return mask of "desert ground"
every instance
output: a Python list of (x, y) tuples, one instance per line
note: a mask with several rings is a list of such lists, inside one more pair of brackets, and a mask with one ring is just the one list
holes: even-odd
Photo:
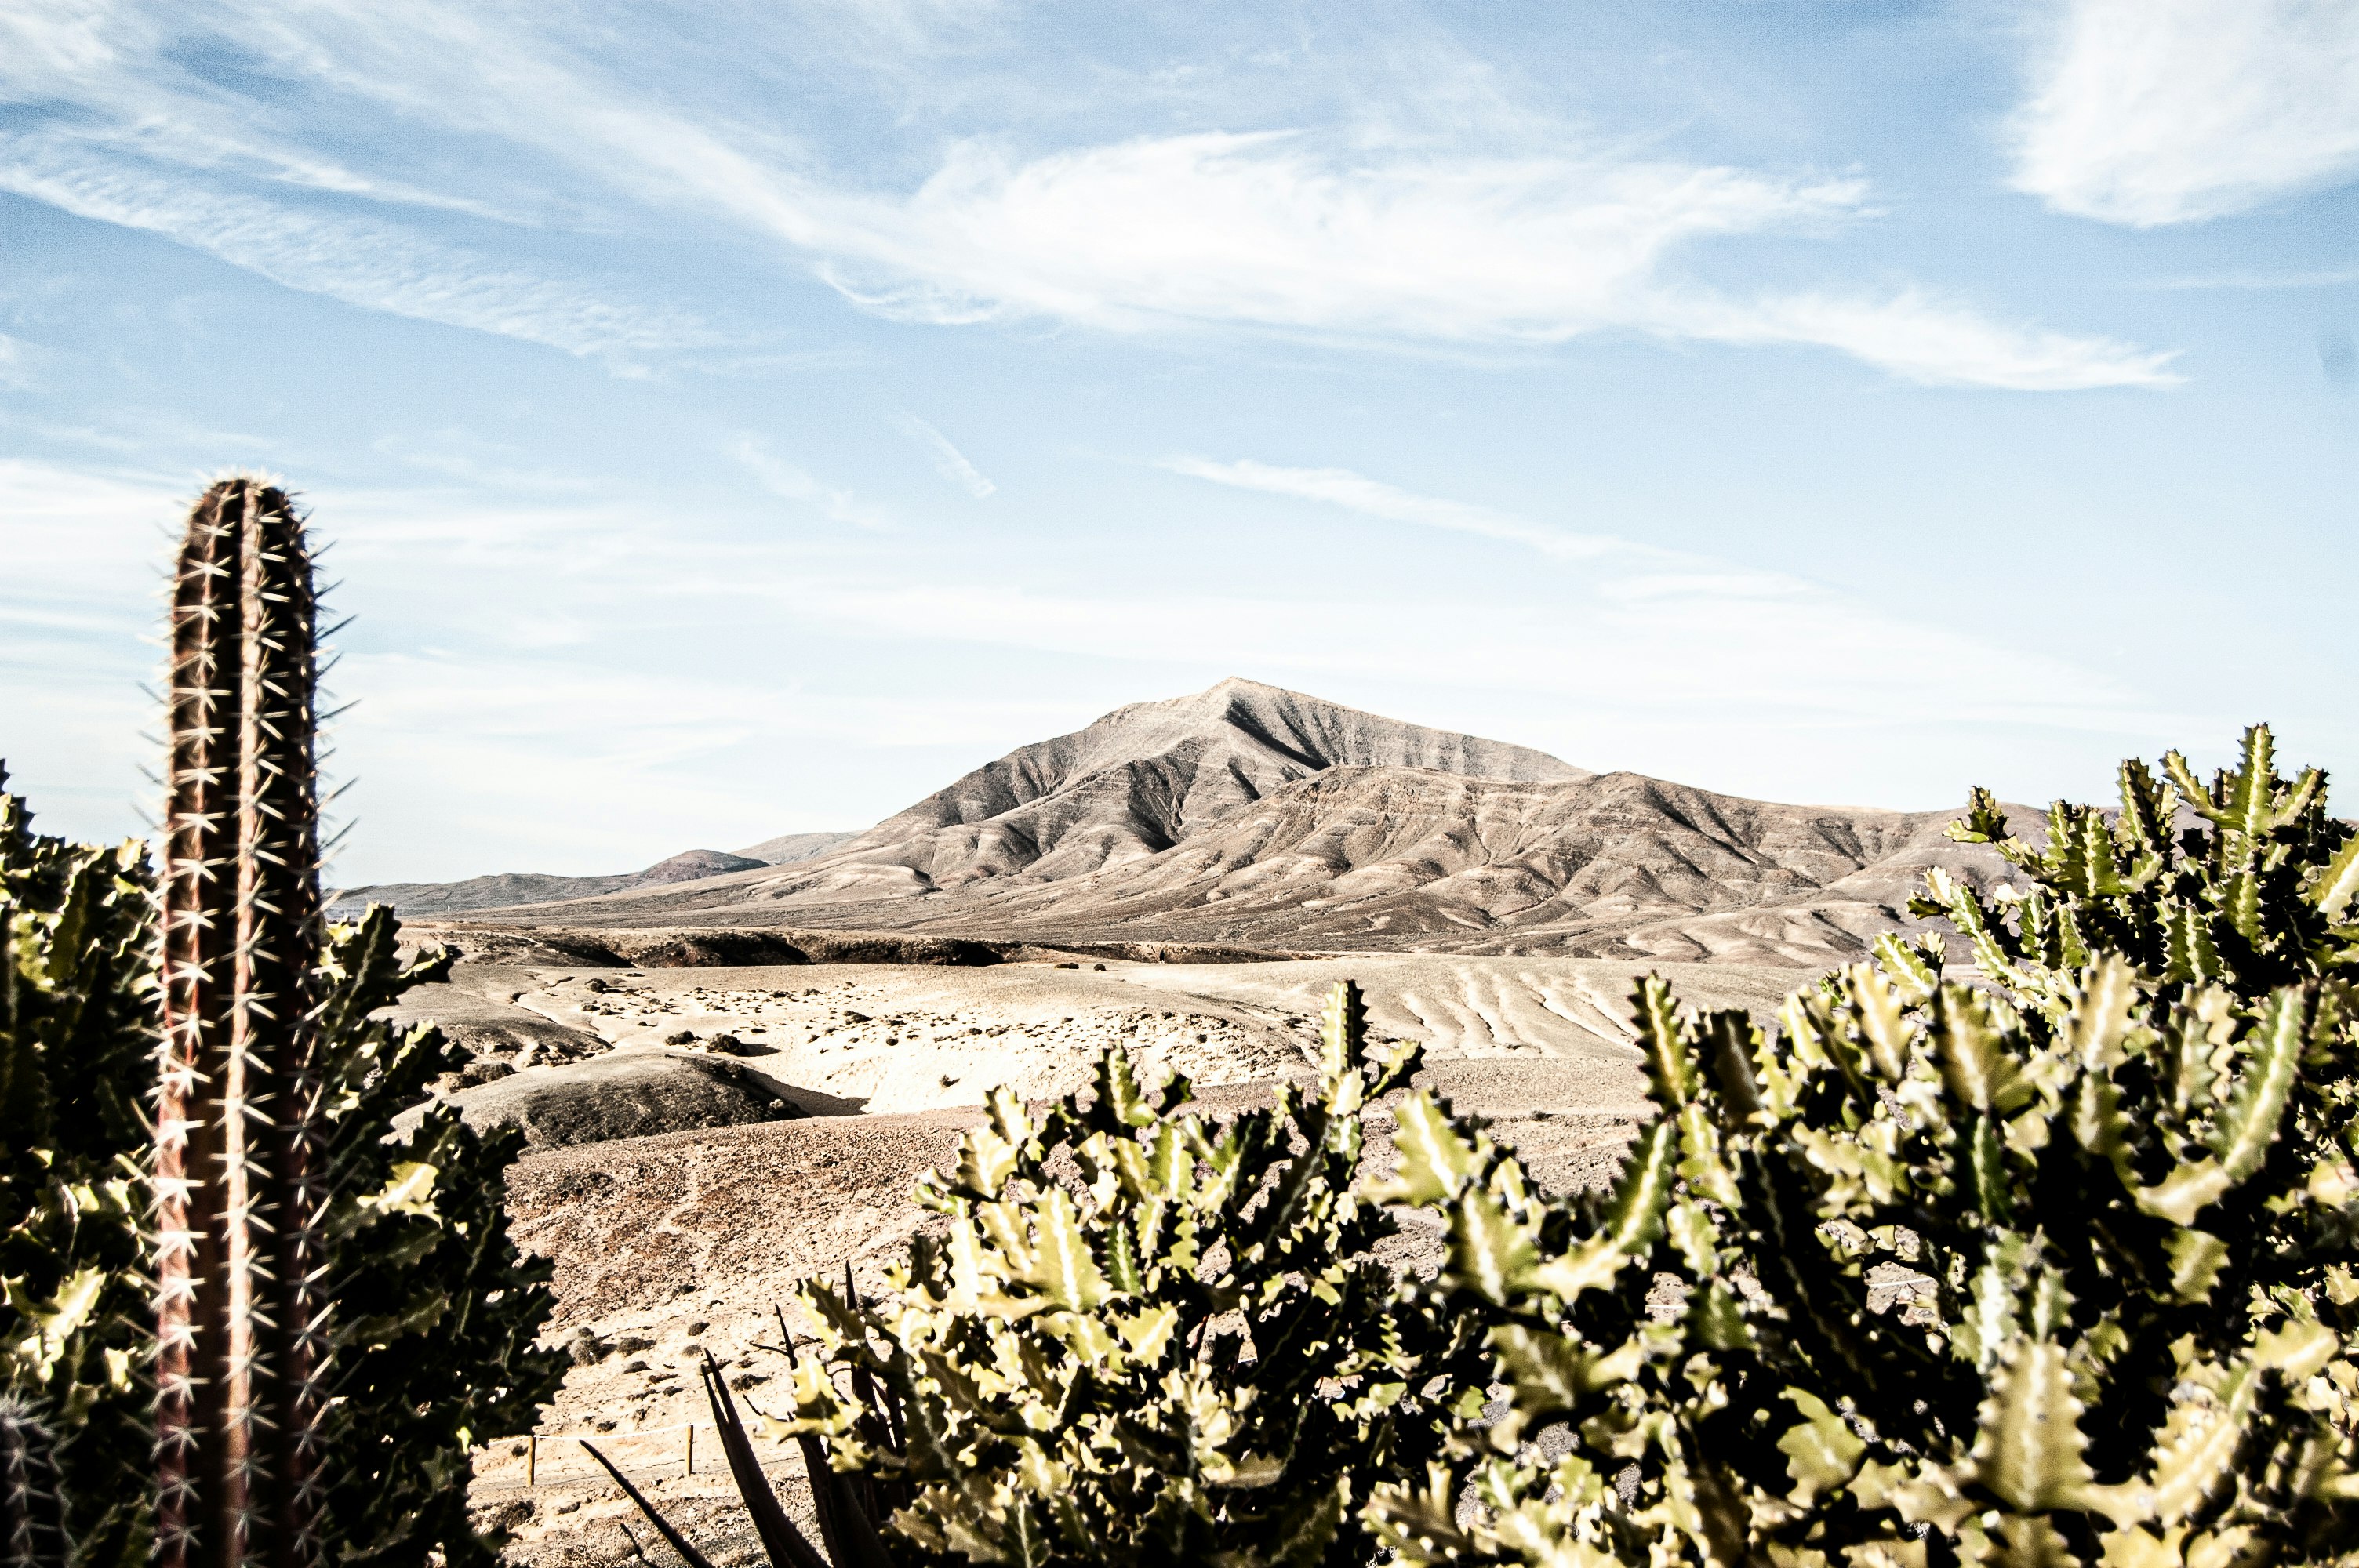
[[(1120, 1047), (1150, 1073), (1184, 1072), (1213, 1111), (1259, 1099), (1277, 1079), (1308, 1073), (1321, 999), (1344, 977), (1364, 988), (1373, 1034), (1424, 1042), (1428, 1064), (1419, 1080), (1494, 1122), (1545, 1184), (1560, 1190), (1609, 1177), (1643, 1105), (1627, 998), (1637, 968), (1610, 961), (1383, 954), (1252, 963), (1158, 963), (1045, 950), (994, 966), (888, 963), (638, 968), (570, 963), (541, 942), (461, 929), (439, 933), (466, 953), (446, 981), (410, 992), (399, 1015), (440, 1020), (478, 1058), (445, 1089), (474, 1121), (520, 1121), (533, 1144), (509, 1179), (518, 1241), (554, 1261), (559, 1308), (549, 1331), (576, 1361), (536, 1441), (495, 1444), (480, 1456), (473, 1498), (482, 1517), (513, 1529), (512, 1559), (540, 1565), (629, 1560), (626, 1522), (659, 1558), (665, 1552), (576, 1441), (596, 1441), (721, 1563), (760, 1560), (722, 1467), (692, 1366), (709, 1349), (754, 1407), (777, 1411), (778, 1309), (803, 1278), (852, 1276), (873, 1292), (927, 1217), (908, 1197), (917, 1176), (949, 1154), (995, 1086), (1039, 1100), (1082, 1087), (1099, 1049)], [(1688, 1001), (1767, 1013), (1799, 977), (1791, 968), (1661, 965)], [(620, 1072), (636, 1065), (704, 1087), (703, 1068), (727, 1067), (741, 1100), (671, 1097)], [(809, 1513), (792, 1446), (762, 1445), (789, 1508)], [(1429, 1237), (1413, 1225), (1396, 1245), (1399, 1267), (1430, 1268)], [(1389, 1160), (1389, 1118), (1379, 1111), (1372, 1158)], [(703, 1124), (644, 1131), (668, 1116)]]
[[(1234, 678), (1193, 696), (1134, 705), (984, 764), (864, 832), (790, 834), (733, 854), (693, 849), (637, 872), (586, 879), (520, 874), (346, 890), (338, 907), (392, 903), (412, 937), (458, 953), (448, 979), (414, 989), (399, 1013), (439, 1021), (474, 1057), (437, 1087), (475, 1126), (519, 1126), (528, 1147), (509, 1182), (516, 1236), (555, 1264), (556, 1336), (576, 1363), (536, 1438), (482, 1454), (474, 1502), (516, 1531), (515, 1558), (537, 1565), (617, 1562), (632, 1554), (627, 1505), (579, 1446), (599, 1441), (723, 1562), (756, 1556), (714, 1454), (692, 1366), (708, 1350), (757, 1410), (776, 1396), (781, 1305), (813, 1274), (878, 1289), (925, 1217), (909, 1194), (1000, 1087), (1037, 1102), (1085, 1087), (1101, 1050), (1121, 1049), (1147, 1075), (1184, 1074), (1212, 1109), (1244, 1106), (1312, 1067), (1321, 1000), (1340, 979), (1363, 986), (1373, 1034), (1425, 1047), (1421, 1082), (1492, 1122), (1544, 1184), (1561, 1191), (1609, 1179), (1645, 1106), (1629, 998), (1637, 975), (1658, 969), (1690, 1005), (1771, 1014), (1788, 990), (1909, 923), (1904, 905), (1930, 867), (1988, 886), (2007, 870), (1993, 848), (1949, 838), (1950, 813), (1774, 805), (1574, 764), (1521, 747), (1408, 724)], [(1432, 1236), (1411, 1220), (1387, 1258), (1405, 1271), (1435, 1265)], [(809, 1508), (791, 1448), (771, 1452), (784, 1495)], [(1389, 1161), (1389, 1108), (1377, 1108), (1369, 1159)]]

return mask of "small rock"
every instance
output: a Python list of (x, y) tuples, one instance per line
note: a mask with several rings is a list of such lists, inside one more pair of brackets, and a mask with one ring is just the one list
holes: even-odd
[(592, 993), (604, 994), (614, 989), (606, 981), (593, 977), (585, 982), (585, 989)]
[(656, 1343), (651, 1339), (637, 1336), (625, 1336), (617, 1338), (614, 1343), (612, 1349), (625, 1354), (633, 1354), (653, 1348)]
[(643, 1358), (635, 1357), (625, 1364), (622, 1370), (626, 1373), (645, 1371), (648, 1369), (648, 1363)]
[(870, 1016), (854, 1011), (847, 1011), (842, 1015), (847, 1022), (854, 1024), (864, 1023), (871, 1021)]
[(693, 1031), (683, 1030), (664, 1037), (663, 1043), (669, 1045), (686, 1045), (695, 1044), (696, 1036)]
[(1103, 963), (1093, 963), (1091, 968), (1096, 971), (1105, 971), (1106, 966)]
[(495, 1534), (507, 1532), (527, 1522), (534, 1516), (535, 1506), (531, 1498), (514, 1499), (482, 1512), (476, 1516), (477, 1528), (485, 1533)]
[(690, 1325), (688, 1330), (689, 1335), (692, 1337), (702, 1336), (710, 1328), (709, 1322), (700, 1321)]
[(603, 1418), (593, 1422), (594, 1429), (601, 1433), (611, 1433), (616, 1429), (618, 1422), (612, 1418)]
[(571, 1514), (579, 1510), (582, 1506), (581, 1500), (577, 1498), (569, 1498), (557, 1504), (553, 1511), (560, 1515)]

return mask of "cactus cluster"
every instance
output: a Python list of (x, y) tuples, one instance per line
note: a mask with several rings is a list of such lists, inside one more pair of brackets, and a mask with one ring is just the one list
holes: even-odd
[(560, 1378), (562, 1357), (534, 1343), (552, 1307), (545, 1263), (521, 1258), (506, 1230), (501, 1175), (520, 1147), (515, 1135), (482, 1141), (442, 1108), (398, 1138), (391, 1124), (463, 1056), (432, 1028), (395, 1029), (370, 1016), (440, 970), (435, 954), (401, 957), (386, 911), (353, 927), (326, 927), (320, 910), (314, 700), (317, 612), (302, 524), (279, 490), (238, 478), (212, 486), (193, 509), (174, 581), (165, 870), (152, 875), (144, 845), (96, 849), (31, 833), (22, 803), (0, 792), (0, 1395), (42, 1413), (65, 1487), (57, 1529), (26, 1538), (90, 1568), (168, 1562), (489, 1564), (494, 1555), (464, 1510), (469, 1450), (484, 1440), (527, 1430)]
[(152, 1064), (151, 882), (142, 846), (85, 847), (33, 832), (23, 801), (0, 788), (0, 1399), (46, 1413), (49, 1428), (73, 1436), (76, 1479), (60, 1526), (90, 1561), (137, 1560), (145, 1552), (143, 1498), (151, 1446), (142, 1376), (148, 1350), (140, 1167), (136, 1158), (146, 1140), (140, 1101)]
[(1774, 1038), (1739, 1013), (1680, 1014), (1659, 979), (1636, 999), (1657, 1118), (1610, 1194), (1565, 1202), (1535, 1195), (1512, 1157), (1426, 1096), (1404, 1107), (1397, 1196), (1446, 1208), (1452, 1252), (1445, 1283), (1469, 1314), (1483, 1316), (1511, 1399), (1504, 1420), (1461, 1436), (1449, 1461), (1379, 1497), (1374, 1515), (1408, 1563), (1942, 1563), (1954, 1561), (2143, 1568), (2346, 1558), (2359, 1525), (2351, 1348), (2359, 1328), (2359, 1137), (2348, 915), (2359, 835), (2327, 815), (2321, 779), (2279, 780), (2257, 730), (2238, 769), (2204, 786), (2173, 756), (2166, 784), (2127, 765), (2119, 816), (2060, 806), (2040, 849), (2008, 838), (1995, 802), (1981, 795), (1959, 836), (1995, 841), (2029, 884), (1986, 899), (1938, 872), (1919, 912), (1945, 921), (1980, 961), (1962, 979), (1945, 974), (1943, 933), (1899, 941), (1790, 1000)]
[[(1145, 1088), (1119, 1051), (1100, 1056), (1093, 1088), (1035, 1112), (1003, 1089), (949, 1167), (922, 1181), (918, 1196), (944, 1217), (942, 1233), (920, 1235), (875, 1303), (813, 1281), (800, 1293), (824, 1352), (797, 1361), (792, 1417), (759, 1424), (803, 1444), (829, 1555), (823, 1560), (788, 1529), (770, 1551), (777, 1568), (913, 1563), (1302, 1565), (1368, 1562), (1375, 1549), (1361, 1512), (1378, 1483), (1440, 1455), (1454, 1419), (1479, 1406), (1484, 1355), (1479, 1336), (1419, 1292), (1401, 1292), (1375, 1249), (1397, 1231), (1394, 1217), (1354, 1194), (1365, 1108), (1416, 1070), (1416, 1046), (1371, 1047), (1357, 989), (1346, 982), (1329, 1000), (1316, 1083), (1278, 1087), (1272, 1104), (1214, 1119), (1191, 1110), (1184, 1078)], [(777, 1509), (756, 1468), (740, 1477), (757, 1523)], [(724, 1436), (735, 1422), (717, 1380), (712, 1397)]]
[(326, 1217), (330, 1289), (339, 1305), (332, 1325), (335, 1398), (324, 1435), (335, 1463), (322, 1483), (338, 1568), (389, 1568), (437, 1560), (447, 1568), (494, 1568), (498, 1542), (479, 1537), (466, 1512), (472, 1451), (485, 1441), (528, 1432), (562, 1379), (567, 1356), (537, 1342), (555, 1306), (548, 1260), (523, 1255), (507, 1232), (504, 1173), (522, 1151), (522, 1134), (512, 1128), (479, 1137), (449, 1105), (430, 1105), (415, 1125), (395, 1133), (395, 1114), (429, 1099), (431, 1081), (462, 1064), (466, 1054), (429, 1024), (398, 1027), (373, 1016), (414, 985), (442, 978), (450, 959), (439, 950), (404, 956), (392, 913), (379, 906), (355, 925), (329, 927), (320, 974), (321, 1104), (332, 1200)]
[(240, 477), (212, 486), (191, 514), (174, 582), (166, 844), (160, 898), (161, 1044), (156, 1085), (157, 1546), (161, 1568), (303, 1568), (332, 1548), (340, 1563), (489, 1561), (463, 1512), (469, 1448), (485, 1438), (526, 1429), (559, 1379), (561, 1357), (533, 1344), (554, 1303), (506, 1233), (499, 1173), (521, 1148), (514, 1132), (481, 1141), (449, 1108), (434, 1108), (406, 1140), (387, 1140), (392, 1115), (420, 1100), (457, 1053), (430, 1027), (397, 1032), (369, 1015), (439, 971), (433, 954), (402, 961), (388, 912), (332, 930), (321, 919), (316, 753), (317, 605), (305, 528), (282, 490)]

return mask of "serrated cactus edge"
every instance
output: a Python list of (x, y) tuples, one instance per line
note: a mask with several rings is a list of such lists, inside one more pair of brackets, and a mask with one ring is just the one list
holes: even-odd
[(0, 1568), (65, 1568), (70, 1553), (52, 1432), (28, 1407), (12, 1397), (0, 1397)]

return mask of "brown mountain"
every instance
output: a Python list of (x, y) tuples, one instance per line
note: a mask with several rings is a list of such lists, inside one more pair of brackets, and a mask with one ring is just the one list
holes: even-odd
[(1159, 854), (1200, 825), (1252, 804), (1274, 788), (1341, 766), (1404, 765), (1517, 780), (1578, 779), (1584, 772), (1534, 750), (1406, 723), (1234, 677), (1193, 696), (1121, 708), (1079, 731), (1027, 746), (973, 771), (824, 856), (782, 877), (756, 879), (766, 899), (803, 894), (898, 897), (991, 883), (1058, 881)]
[(1420, 949), (1811, 965), (1839, 961), (1899, 924), (1897, 914), (1935, 863), (1986, 886), (2003, 869), (1990, 850), (1951, 843), (1942, 831), (1957, 813), (1784, 806), (1728, 796), (1624, 772), (1552, 784), (1527, 784), (1401, 768), (1339, 768), (1288, 785), (1195, 831), (1169, 851), (1049, 887), (994, 886), (979, 903), (927, 899), (896, 924), (924, 929), (1145, 935), (1195, 942), (1257, 942), (1310, 949)]
[(1937, 862), (1985, 884), (2002, 873), (1996, 856), (1942, 836), (1953, 814), (1781, 805), (1741, 799), (1630, 773), (1591, 774), (1535, 751), (1406, 724), (1234, 679), (1192, 697), (1120, 708), (1083, 730), (1017, 750), (809, 862), (532, 911), (534, 922), (610, 925), (690, 923), (880, 928), (1063, 941), (1189, 941), (1298, 949), (1522, 953), (1820, 965), (1862, 951)]

